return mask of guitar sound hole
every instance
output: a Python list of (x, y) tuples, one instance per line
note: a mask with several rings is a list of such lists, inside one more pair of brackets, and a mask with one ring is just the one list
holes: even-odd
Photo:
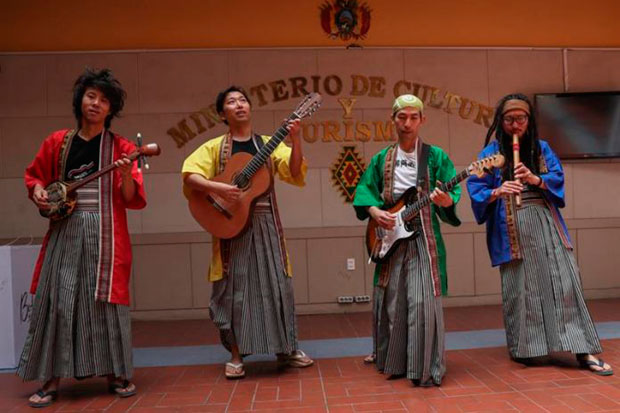
[(247, 176), (243, 174), (239, 174), (234, 177), (233, 182), (239, 189), (246, 190), (249, 185), (250, 181)]

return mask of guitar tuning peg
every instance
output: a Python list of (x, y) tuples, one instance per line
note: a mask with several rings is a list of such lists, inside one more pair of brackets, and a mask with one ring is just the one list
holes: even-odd
[[(136, 139), (138, 148), (140, 148), (142, 145), (142, 136), (140, 132), (138, 132), (136, 136)], [(137, 162), (138, 160), (138, 170), (141, 172), (142, 165), (145, 163), (143, 158), (145, 158), (143, 156), (139, 156)], [(148, 169), (148, 166), (147, 168), (145, 164), (146, 169)]]

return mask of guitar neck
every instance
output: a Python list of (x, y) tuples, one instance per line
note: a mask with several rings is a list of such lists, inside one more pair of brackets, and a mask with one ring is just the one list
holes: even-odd
[[(402, 213), (402, 218), (407, 221), (415, 217), (420, 210), (431, 203), (430, 194), (426, 194), (426, 195), (419, 197), (418, 200), (407, 207), (405, 209)], [(438, 186), (439, 189), (444, 192), (449, 192), (462, 181), (470, 175), (469, 168), (467, 168), (459, 173), (449, 181)]]
[(285, 139), (288, 134), (287, 125), (289, 120), (301, 119), (294, 111), (288, 118), (275, 132), (268, 142), (264, 144), (243, 169), (241, 173), (248, 178), (252, 177), (264, 164), (279, 144)]
[[(88, 175), (88, 176), (78, 181), (69, 184), (67, 188), (67, 192), (71, 192), (104, 175), (108, 173), (117, 167), (114, 163), (112, 163), (92, 174)], [(135, 151), (130, 154), (126, 157), (132, 161), (136, 159), (140, 155), (140, 151)]]

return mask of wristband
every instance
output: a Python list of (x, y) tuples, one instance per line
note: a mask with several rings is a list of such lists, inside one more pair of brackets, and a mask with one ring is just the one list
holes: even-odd
[(544, 182), (541, 176), (538, 176), (538, 177), (540, 180), (539, 184), (535, 185), (539, 188), (542, 188), (542, 186)]

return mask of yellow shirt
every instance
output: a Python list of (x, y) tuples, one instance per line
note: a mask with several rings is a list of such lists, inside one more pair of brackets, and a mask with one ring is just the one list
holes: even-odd
[[(220, 161), (221, 145), (227, 135), (222, 135), (208, 141), (195, 150), (184, 162), (182, 169), (183, 180), (189, 174), (196, 173), (210, 180), (218, 174), (220, 166)], [(297, 177), (293, 177), (290, 172), (289, 163), (292, 149), (283, 143), (280, 143), (272, 153), (271, 158), (273, 165), (273, 173), (277, 175), (282, 181), (301, 187), (305, 186), (305, 178), (307, 171), (307, 164), (304, 158), (302, 162), (301, 172)], [(213, 236), (212, 253), (212, 258), (208, 276), (209, 281), (217, 281), (223, 279), (223, 269), (220, 245), (220, 240)], [(183, 190), (184, 194), (188, 199), (192, 189), (183, 184)], [(288, 264), (287, 275), (292, 276), (291, 262), (287, 259)], [(265, 144), (271, 138), (268, 136), (261, 136)], [(283, 252), (288, 258), (288, 251)]]

